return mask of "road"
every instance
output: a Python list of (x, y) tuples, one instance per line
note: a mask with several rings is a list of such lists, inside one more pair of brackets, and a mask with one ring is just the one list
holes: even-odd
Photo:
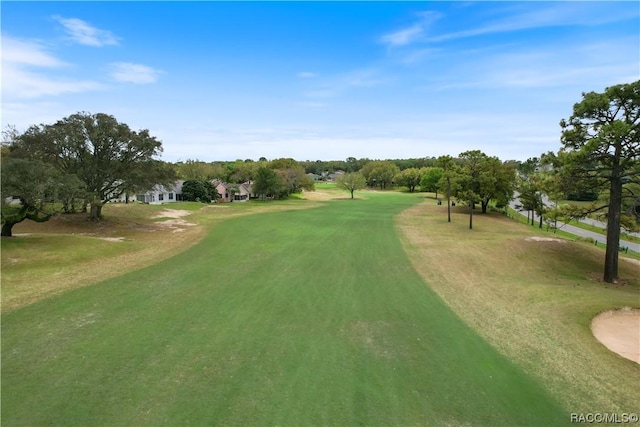
[[(606, 245), (607, 240), (605, 235), (582, 229), (572, 225), (558, 221), (557, 225), (558, 229), (583, 238), (591, 238), (595, 241)], [(621, 239), (620, 244), (620, 248), (628, 248), (636, 252), (640, 252), (640, 244), (638, 243), (631, 242)], [(589, 221), (581, 220), (582, 222), (600, 227), (606, 228), (606, 224), (598, 221), (587, 219)], [(520, 203), (518, 198), (516, 198), (510, 202), (510, 207), (524, 216), (526, 215), (519, 212), (516, 206)], [(539, 215), (533, 215), (537, 224), (539, 220)], [(631, 233), (632, 235), (640, 237), (640, 233)], [(547, 198), (546, 203), (550, 203)]]

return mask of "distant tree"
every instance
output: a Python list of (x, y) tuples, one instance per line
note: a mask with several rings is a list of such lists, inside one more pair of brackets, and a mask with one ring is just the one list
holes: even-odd
[(251, 180), (254, 178), (256, 171), (260, 163), (237, 160), (235, 162), (227, 164), (227, 181), (234, 183), (243, 183)]
[(439, 167), (428, 167), (424, 169), (420, 184), (421, 191), (434, 192), (437, 200), (438, 197), (438, 192), (440, 189), (441, 180), (444, 175), (444, 170)]
[(607, 209), (607, 242), (604, 267), (604, 282), (613, 283), (618, 279), (618, 255), (624, 198), (634, 199), (639, 196), (633, 192), (633, 186), (640, 184), (640, 80), (627, 84), (621, 84), (606, 88), (603, 93), (590, 92), (582, 94), (582, 100), (573, 106), (573, 113), (569, 119), (560, 121), (562, 147), (558, 154), (558, 163), (565, 174), (571, 175), (576, 182), (588, 181), (593, 190), (600, 192), (609, 191), (606, 203), (583, 210), (578, 214), (584, 216), (591, 212)]
[(460, 202), (466, 202), (469, 207), (469, 228), (473, 229), (473, 213), (476, 203), (480, 202), (481, 197), (479, 193), (481, 185), (487, 185), (480, 180), (491, 181), (491, 177), (483, 176), (483, 162), (487, 156), (478, 150), (474, 150), (465, 152), (459, 155), (461, 162), (461, 166), (459, 170), (459, 178), (460, 187), (457, 192), (456, 196)]
[(522, 209), (526, 210), (531, 221), (531, 225), (535, 225), (535, 214), (539, 215), (539, 228), (542, 228), (543, 218), (548, 210), (543, 198), (544, 190), (545, 177), (540, 170), (541, 166), (540, 158), (533, 157), (528, 159), (524, 162), (520, 162), (516, 167), (517, 173), (516, 184), (516, 188), (519, 194), (518, 198), (521, 204)]
[(113, 116), (101, 114), (78, 113), (62, 119), (52, 125), (44, 125), (32, 126), (24, 133), (18, 137), (12, 149), (26, 158), (43, 161), (52, 165), (64, 174), (74, 174), (84, 183), (91, 205), (90, 219), (95, 220), (100, 219), (102, 207), (108, 201), (119, 197), (134, 185), (137, 185), (142, 177), (154, 177), (163, 176), (169, 181), (169, 177), (164, 173), (158, 173), (157, 168), (160, 164), (155, 158), (162, 150), (161, 142), (150, 135), (148, 130), (132, 131), (126, 124), (118, 122)]
[(361, 172), (365, 178), (369, 186), (380, 186), (381, 190), (392, 183), (394, 177), (398, 174), (400, 170), (397, 165), (390, 161), (373, 161), (368, 163), (367, 163), (362, 167)]
[(253, 183), (253, 191), (260, 196), (263, 200), (267, 197), (272, 196), (276, 196), (281, 190), (283, 183), (281, 178), (274, 170), (267, 166), (261, 166), (256, 173), (255, 181)]
[(486, 213), (490, 201), (495, 199), (500, 206), (506, 205), (513, 195), (516, 177), (513, 163), (503, 163), (496, 157), (490, 157), (478, 150), (471, 150), (460, 154), (459, 157), (461, 164), (462, 177), (460, 182), (462, 186), (460, 191), (468, 195), (474, 194), (474, 201), (472, 204), (480, 203), (482, 208), (482, 212)]
[(416, 187), (421, 183), (422, 173), (420, 169), (414, 167), (405, 169), (400, 172), (394, 177), (394, 181), (397, 185), (406, 186), (409, 190), (409, 192), (413, 193)]
[(197, 180), (204, 181), (219, 178), (221, 177), (214, 164), (198, 160), (187, 159), (186, 161), (176, 163), (177, 177), (184, 180)]
[(456, 178), (458, 175), (458, 167), (453, 158), (447, 154), (439, 157), (436, 161), (436, 166), (442, 169), (442, 176), (438, 187), (442, 187), (445, 192), (447, 199), (447, 206), (448, 222), (451, 222), (451, 196), (457, 192), (457, 182)]
[(349, 172), (351, 173), (346, 173), (337, 178), (336, 183), (338, 188), (349, 191), (352, 199), (354, 198), (354, 191), (359, 190), (365, 188), (366, 184), (365, 178), (358, 172)]

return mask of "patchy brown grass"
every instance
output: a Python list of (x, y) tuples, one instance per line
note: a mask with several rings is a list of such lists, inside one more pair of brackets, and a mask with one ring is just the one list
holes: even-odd
[(86, 214), (62, 215), (44, 223), (25, 221), (14, 227), (15, 237), (2, 239), (2, 311), (13, 310), (79, 287), (88, 286), (132, 271), (159, 263), (198, 243), (214, 226), (229, 218), (239, 216), (279, 210), (302, 209), (317, 207), (317, 203), (299, 201), (295, 202), (230, 204), (223, 206), (176, 203), (175, 206), (186, 206), (189, 210), (138, 204), (108, 204), (103, 209), (105, 219), (98, 222), (87, 221)]
[(468, 216), (461, 210), (454, 210), (451, 223), (447, 223), (446, 206), (436, 206), (433, 200), (404, 211), (395, 221), (414, 267), (437, 293), (457, 314), (495, 347), (544, 383), (553, 394), (560, 398), (569, 412), (637, 412), (640, 408), (637, 391), (640, 375), (640, 366), (609, 351), (594, 338), (590, 330), (591, 319), (599, 313), (609, 309), (624, 307), (637, 307), (639, 302), (639, 281), (636, 264), (620, 262), (620, 274), (626, 278), (626, 286), (609, 285), (593, 280), (593, 276), (601, 275), (603, 252), (590, 245), (569, 241), (561, 242), (500, 215), (474, 215), (474, 230), (468, 230)]

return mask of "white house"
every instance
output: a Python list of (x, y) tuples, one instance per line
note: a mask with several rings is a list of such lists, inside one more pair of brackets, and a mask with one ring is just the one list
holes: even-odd
[(136, 199), (137, 201), (150, 204), (159, 204), (170, 203), (182, 200), (182, 186), (185, 181), (181, 180), (173, 184), (166, 187), (159, 184), (155, 185), (152, 189), (142, 194), (137, 194)]

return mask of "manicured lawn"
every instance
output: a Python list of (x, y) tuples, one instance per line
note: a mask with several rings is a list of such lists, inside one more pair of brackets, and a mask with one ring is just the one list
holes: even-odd
[(543, 387), (490, 346), (453, 313), (414, 270), (393, 227), (393, 216), (424, 199), (411, 194), (369, 193), (366, 200), (325, 202), (321, 208), (240, 216), (212, 226), (212, 232), (197, 245), (161, 263), (91, 286), (78, 289), (2, 314), (2, 425), (341, 425), (568, 425), (569, 416)]

